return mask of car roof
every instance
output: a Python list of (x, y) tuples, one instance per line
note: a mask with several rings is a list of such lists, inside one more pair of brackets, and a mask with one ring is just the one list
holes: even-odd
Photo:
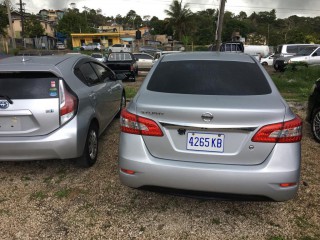
[(163, 56), (162, 61), (162, 62), (171, 61), (177, 61), (198, 60), (206, 60), (225, 61), (234, 61), (243, 62), (254, 63), (255, 61), (251, 56), (243, 53), (233, 53), (217, 52), (213, 52), (209, 51), (211, 52), (184, 52), (167, 54)]
[(5, 58), (0, 61), (0, 71), (53, 71), (57, 72), (58, 66), (60, 64), (73, 66), (74, 63), (83, 58), (88, 58), (90, 57), (85, 55), (79, 54), (65, 54), (67, 55), (52, 56), (54, 55), (46, 56), (18, 56)]

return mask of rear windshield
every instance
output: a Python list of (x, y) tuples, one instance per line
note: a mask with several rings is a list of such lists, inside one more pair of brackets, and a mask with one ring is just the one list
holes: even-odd
[(59, 80), (54, 74), (46, 72), (11, 72), (9, 73), (0, 73), (0, 97), (3, 96), (9, 97), (11, 99), (29, 99), (52, 98), (57, 98), (58, 94)]
[(128, 53), (111, 53), (108, 58), (108, 61), (128, 61), (132, 60), (132, 58), (130, 54)]
[(258, 66), (254, 63), (248, 63), (228, 61), (179, 61), (161, 62), (155, 70), (147, 86), (148, 90), (152, 91), (168, 93), (207, 95), (262, 95), (271, 93), (271, 89), (267, 80)]

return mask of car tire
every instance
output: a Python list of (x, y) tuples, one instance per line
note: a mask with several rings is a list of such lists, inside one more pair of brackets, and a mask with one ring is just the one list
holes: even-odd
[(99, 51), (99, 49), (98, 48), (94, 48), (94, 51)]
[(79, 49), (82, 51), (85, 49), (82, 47)]
[(88, 168), (94, 165), (96, 162), (98, 154), (98, 129), (97, 125), (92, 123), (89, 128), (86, 139), (86, 141), (82, 156), (78, 159), (78, 162), (80, 166), (84, 168)]
[(316, 109), (312, 117), (311, 122), (311, 130), (314, 137), (316, 141), (320, 143), (320, 108), (318, 109)]
[(123, 91), (121, 98), (120, 106), (119, 111), (116, 116), (118, 119), (120, 117), (122, 109), (124, 109), (126, 106), (126, 97), (124, 92)]
[(266, 62), (262, 62), (263, 67), (264, 66), (268, 66), (268, 63)]

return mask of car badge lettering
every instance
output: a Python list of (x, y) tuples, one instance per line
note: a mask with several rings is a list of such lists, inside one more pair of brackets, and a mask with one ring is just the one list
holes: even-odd
[(6, 100), (0, 100), (0, 109), (7, 109), (9, 106), (9, 102)]

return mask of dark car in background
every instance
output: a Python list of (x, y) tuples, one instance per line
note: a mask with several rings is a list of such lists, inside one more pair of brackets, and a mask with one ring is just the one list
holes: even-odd
[(131, 53), (127, 52), (111, 52), (108, 56), (106, 60), (105, 64), (116, 73), (123, 74), (126, 76), (126, 80), (128, 80), (134, 82), (135, 78), (138, 74), (138, 67), (135, 56)]
[(78, 163), (84, 167), (90, 167), (96, 162), (98, 154), (98, 138), (125, 104), (125, 91), (119, 76), (103, 64), (93, 58), (79, 54), (67, 54), (62, 56), (21, 56), (5, 58), (0, 61), (0, 161), (13, 161), (59, 159), (71, 159), (76, 158)]
[(306, 120), (311, 124), (311, 130), (314, 137), (316, 141), (320, 143), (320, 79), (318, 79), (315, 83), (311, 94), (309, 97), (308, 101), (308, 105), (307, 116)]

